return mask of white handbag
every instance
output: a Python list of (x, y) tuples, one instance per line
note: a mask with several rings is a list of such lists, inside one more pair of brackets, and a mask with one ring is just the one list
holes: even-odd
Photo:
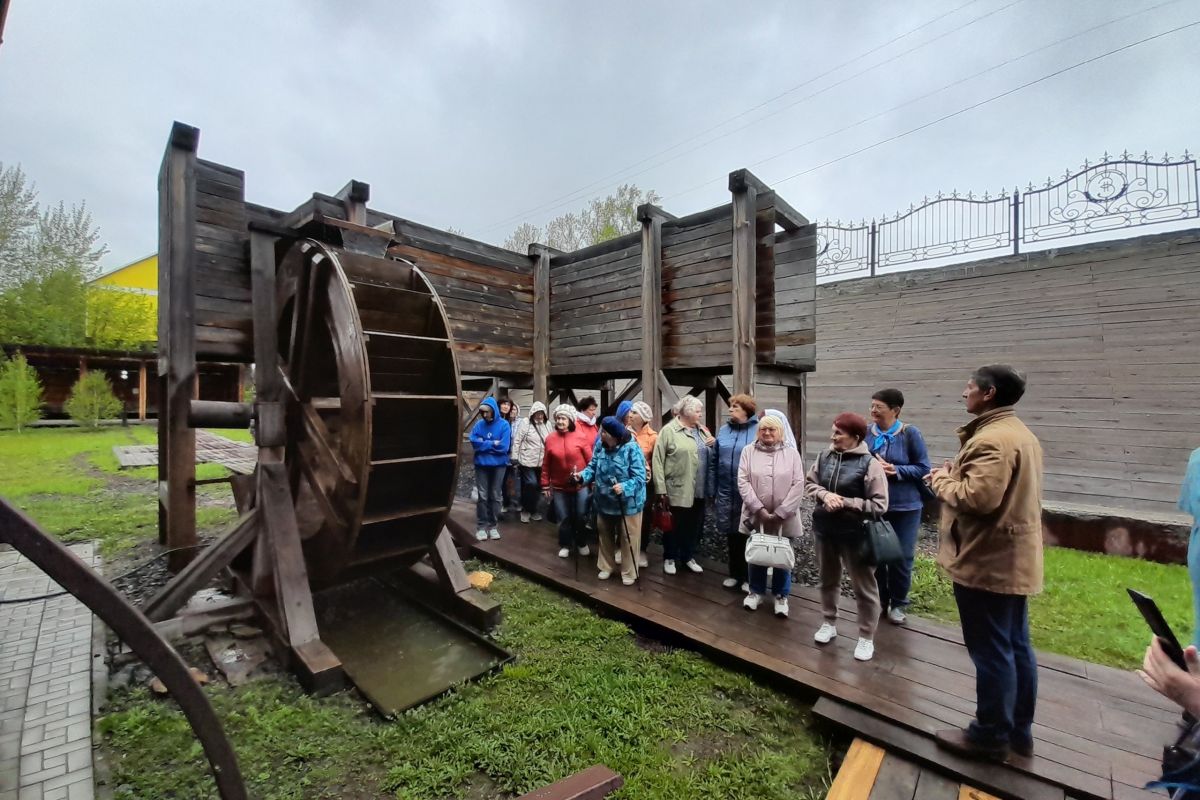
[(752, 532), (749, 536), (745, 551), (746, 562), (755, 566), (776, 568), (791, 571), (795, 565), (795, 553), (789, 537), (767, 534), (761, 528), (757, 531)]

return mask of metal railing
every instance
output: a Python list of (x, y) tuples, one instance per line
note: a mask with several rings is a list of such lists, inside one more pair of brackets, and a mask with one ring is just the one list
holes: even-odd
[(827, 221), (817, 226), (817, 278), (873, 276), (878, 270), (936, 259), (970, 257), (1002, 250), (1020, 254), (1023, 245), (1200, 217), (1197, 162), (1187, 151), (1177, 160), (1165, 153), (1160, 161), (1145, 153), (1140, 159), (1126, 152), (1112, 158), (1107, 152), (1097, 164), (1086, 161), (1077, 171), (1066, 171), (1060, 180), (1049, 178), (1040, 189), (1029, 183), (1024, 191), (961, 195), (956, 191), (937, 195), (892, 216), (846, 224)]

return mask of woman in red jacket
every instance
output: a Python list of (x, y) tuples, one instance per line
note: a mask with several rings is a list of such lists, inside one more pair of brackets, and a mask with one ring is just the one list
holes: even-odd
[(541, 475), (541, 485), (543, 492), (553, 504), (559, 521), (559, 557), (569, 557), (571, 547), (577, 547), (580, 555), (586, 556), (591, 553), (586, 544), (585, 529), (589, 492), (586, 486), (576, 484), (573, 478), (583, 471), (590, 459), (593, 440), (589, 437), (580, 435), (576, 430), (576, 411), (570, 404), (562, 404), (555, 408), (553, 417), (554, 429), (547, 437)]

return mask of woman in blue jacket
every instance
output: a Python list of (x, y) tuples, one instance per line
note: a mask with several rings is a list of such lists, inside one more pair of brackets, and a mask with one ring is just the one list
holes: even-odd
[(477, 505), (477, 540), (499, 539), (498, 520), (501, 510), (503, 481), (508, 468), (511, 434), (509, 422), (501, 417), (495, 398), (486, 397), (479, 410), (481, 419), (473, 426), (469, 437), (474, 450), (474, 465), (478, 496)]
[[(603, 419), (600, 426), (601, 446), (594, 449), (591, 461), (580, 476), (582, 483), (592, 483), (599, 541), (598, 578), (608, 580), (617, 565), (621, 566), (623, 584), (633, 586), (637, 577), (637, 555), (639, 551), (642, 512), (646, 496), (646, 464), (642, 450), (623, 423), (611, 416)], [(619, 562), (614, 559), (614, 541), (623, 555)]]
[(745, 551), (748, 536), (740, 530), (742, 501), (737, 482), (742, 449), (755, 443), (759, 421), (755, 401), (748, 394), (737, 394), (729, 399), (729, 421), (722, 426), (716, 436), (714, 455), (715, 483), (714, 515), (718, 532), (727, 538), (729, 577), (722, 582), (726, 588), (748, 591)]
[(873, 393), (870, 408), (871, 421), (866, 439), (870, 452), (880, 463), (888, 477), (888, 509), (884, 516), (894, 527), (904, 553), (903, 561), (878, 567), (876, 571), (881, 607), (892, 624), (905, 624), (915, 549), (922, 515), (924, 478), (931, 469), (925, 441), (917, 428), (900, 421), (899, 417), (904, 404), (904, 395), (897, 389), (889, 388)]

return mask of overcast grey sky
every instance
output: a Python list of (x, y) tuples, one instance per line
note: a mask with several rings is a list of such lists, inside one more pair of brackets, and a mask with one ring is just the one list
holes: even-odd
[(857, 218), (891, 212), (940, 189), (992, 191), (1044, 180), (1107, 150), (1175, 154), (1200, 147), (1200, 25), (1136, 46), (828, 166), (813, 168), (1089, 58), (1200, 19), (1198, 0), (921, 0), (913, 2), (591, 3), (547, 2), (229, 2), (13, 0), (0, 53), (0, 162), (21, 164), (47, 202), (86, 200), (110, 248), (109, 269), (156, 249), (156, 174), (172, 119), (201, 128), (200, 156), (246, 170), (247, 200), (289, 210), (315, 191), (333, 193), (352, 177), (372, 184), (372, 207), (498, 243), (522, 220), (540, 224), (628, 181), (661, 193), (665, 208), (679, 215), (727, 202), (726, 175), (746, 165), (810, 218)]

